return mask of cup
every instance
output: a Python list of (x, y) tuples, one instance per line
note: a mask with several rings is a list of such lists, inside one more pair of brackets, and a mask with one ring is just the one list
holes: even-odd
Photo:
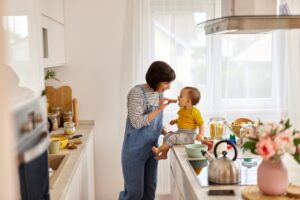
[(59, 153), (60, 145), (60, 141), (58, 140), (54, 140), (50, 142), (48, 149), (48, 153), (51, 154), (55, 154)]

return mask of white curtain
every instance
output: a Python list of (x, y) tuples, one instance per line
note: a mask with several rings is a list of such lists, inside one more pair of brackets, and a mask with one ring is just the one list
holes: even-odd
[(287, 116), (291, 119), (292, 124), (295, 126), (299, 129), (300, 127), (300, 71), (300, 30), (291, 30), (287, 32), (286, 32), (284, 37), (286, 46), (285, 47), (284, 62), (285, 60), (284, 65), (283, 67), (287, 69), (287, 98), (288, 96), (287, 101), (288, 112)]

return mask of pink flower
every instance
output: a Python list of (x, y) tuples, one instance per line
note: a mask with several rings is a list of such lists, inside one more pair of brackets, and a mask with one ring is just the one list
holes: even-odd
[(277, 149), (277, 153), (278, 155), (282, 155), (287, 152), (288, 153), (292, 154), (295, 153), (296, 150), (293, 144), (293, 139), (292, 134), (289, 130), (285, 130), (284, 132), (279, 133), (276, 135), (274, 140), (276, 144)]
[(259, 142), (257, 142), (256, 147), (257, 151), (263, 158), (268, 159), (275, 155), (276, 153), (276, 144), (270, 137), (266, 136), (266, 137), (261, 138)]

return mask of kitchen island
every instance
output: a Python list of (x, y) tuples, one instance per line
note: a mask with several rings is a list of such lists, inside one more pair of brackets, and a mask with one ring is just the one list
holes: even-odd
[[(171, 181), (171, 189), (172, 199), (176, 200), (177, 199), (194, 200), (199, 199), (203, 200), (207, 199), (230, 200), (234, 199), (238, 200), (242, 199), (241, 190), (247, 186), (229, 185), (216, 185), (212, 186), (202, 187), (198, 181), (196, 174), (193, 169), (189, 164), (189, 160), (196, 160), (188, 157), (186, 153), (183, 145), (174, 145), (169, 153), (170, 159)], [(289, 176), (289, 181), (294, 184), (300, 185), (300, 173), (299, 175), (300, 166), (296, 162), (289, 154), (284, 157), (284, 163), (288, 170)], [(210, 189), (233, 189), (235, 192), (235, 196), (208, 196), (206, 192)], [(239, 150), (238, 158), (256, 158), (251, 154), (242, 154), (242, 150)]]
[[(94, 169), (93, 136), (94, 121), (80, 121), (78, 126), (76, 127), (76, 131), (75, 135), (80, 134), (84, 135), (81, 138), (82, 144), (78, 145), (76, 149), (69, 150), (67, 149), (60, 150), (59, 154), (49, 154), (49, 157), (53, 155), (55, 156), (68, 155), (64, 157), (68, 158), (60, 165), (62, 165), (58, 175), (55, 179), (55, 184), (52, 183), (52, 188), (50, 179), (50, 196), (51, 200), (66, 200), (70, 199), (75, 200), (86, 200), (95, 199)], [(50, 134), (58, 134), (63, 132), (62, 128), (57, 130), (58, 131), (54, 131)]]

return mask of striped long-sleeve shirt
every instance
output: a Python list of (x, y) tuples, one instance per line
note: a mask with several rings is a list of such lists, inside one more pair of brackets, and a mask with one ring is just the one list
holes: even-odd
[[(145, 105), (144, 95), (142, 89), (139, 84), (130, 90), (128, 94), (127, 100), (128, 116), (131, 123), (134, 128), (138, 129), (143, 127), (149, 125), (148, 118), (148, 113), (145, 114), (147, 106), (148, 105)], [(142, 85), (144, 88), (147, 98), (149, 106), (150, 105), (158, 106), (159, 104), (159, 93), (155, 91), (151, 88), (144, 85)]]

